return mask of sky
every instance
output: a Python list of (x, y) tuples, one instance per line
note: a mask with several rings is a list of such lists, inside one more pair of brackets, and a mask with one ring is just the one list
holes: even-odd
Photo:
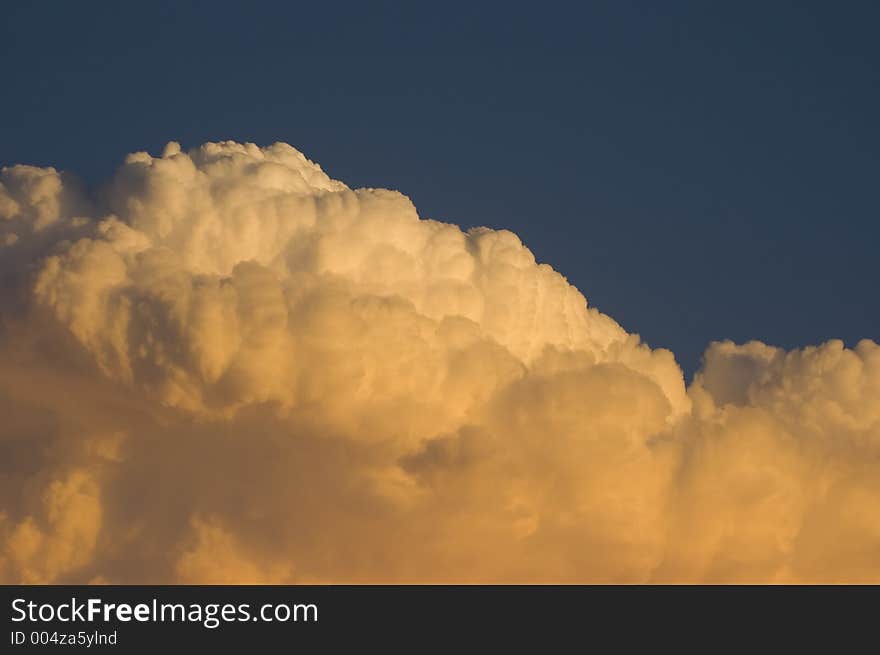
[(880, 583), (880, 351), (876, 295), (878, 50), (871, 7), (735, 3), (721, 9), (698, 3), (552, 5), (231, 5), (217, 3), (67, 3), (13, 6), (0, 30), (0, 485), (0, 583)]
[(0, 32), (0, 60), (5, 63), (0, 118), (0, 164), (27, 163), (73, 170), (93, 186), (103, 182), (130, 151), (160, 152), (169, 139), (190, 147), (217, 140), (290, 143), (349, 185), (399, 189), (412, 198), (421, 215), (461, 225), (511, 229), (535, 254), (565, 275), (596, 306), (653, 346), (671, 349), (690, 378), (711, 340), (758, 340), (788, 348), (839, 338), (849, 345), (878, 335), (876, 244), (880, 235), (876, 181), (880, 148), (880, 47), (873, 31), (880, 13), (873, 3), (726, 3), (726, 7), (697, 2), (483, 3), (142, 3), (59, 3), (8, 6)]

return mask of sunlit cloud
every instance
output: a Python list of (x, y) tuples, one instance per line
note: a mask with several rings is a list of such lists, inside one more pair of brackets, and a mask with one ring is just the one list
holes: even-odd
[(840, 341), (788, 352), (759, 343), (712, 343), (690, 388), (670, 351), (651, 348), (589, 304), (581, 293), (507, 231), (469, 229), (419, 217), (409, 198), (393, 190), (348, 188), (290, 146), (223, 142), (184, 152), (172, 142), (160, 158), (135, 152), (97, 193), (89, 194), (73, 177), (50, 168), (11, 166), (0, 173), (0, 576), (3, 582), (880, 582), (880, 346), (866, 339), (849, 350)]

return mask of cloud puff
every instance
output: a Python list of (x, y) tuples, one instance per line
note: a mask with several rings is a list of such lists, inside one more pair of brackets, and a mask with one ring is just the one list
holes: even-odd
[(671, 352), (650, 348), (598, 310), (508, 231), (460, 228), (420, 217), (407, 197), (384, 189), (349, 189), (291, 147), (223, 142), (184, 152), (172, 142), (161, 156), (130, 154), (110, 182), (90, 195), (68, 174), (24, 165), (0, 172), (0, 502), (0, 579), (12, 582), (325, 582), (880, 581), (880, 347), (868, 340), (849, 351), (839, 341), (788, 353), (756, 342), (712, 344), (690, 389)]

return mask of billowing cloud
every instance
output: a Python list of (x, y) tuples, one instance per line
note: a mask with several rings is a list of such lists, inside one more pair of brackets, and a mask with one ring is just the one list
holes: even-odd
[(586, 302), (582, 294), (507, 231), (469, 230), (419, 217), (409, 198), (385, 189), (349, 189), (291, 147), (223, 142), (184, 152), (172, 142), (160, 157), (134, 153), (96, 194), (89, 194), (70, 176), (50, 168), (11, 166), (0, 174), (0, 580), (10, 582), (421, 582), (880, 581), (880, 346), (867, 340), (848, 350), (838, 341), (789, 353), (760, 343), (713, 343), (689, 389), (671, 352), (648, 346)]

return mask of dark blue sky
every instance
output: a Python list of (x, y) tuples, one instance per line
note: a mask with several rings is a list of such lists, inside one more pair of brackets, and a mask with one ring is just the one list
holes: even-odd
[(654, 346), (670, 347), (690, 374), (710, 339), (756, 339), (792, 348), (839, 336), (851, 345), (861, 337), (880, 338), (877, 245), (880, 241), (880, 38), (880, 10), (871, 3), (754, 2), (616, 2), (581, 3), (304, 3), (292, 2), (8, 3), (0, 27), (0, 164), (23, 162), (73, 169), (94, 185), (111, 172), (127, 152), (146, 149), (156, 153), (171, 138), (191, 147), (207, 140), (288, 141), (349, 185), (387, 186), (409, 194), (423, 215), (467, 226), (506, 227), (518, 233), (539, 258), (564, 273), (597, 306)]

